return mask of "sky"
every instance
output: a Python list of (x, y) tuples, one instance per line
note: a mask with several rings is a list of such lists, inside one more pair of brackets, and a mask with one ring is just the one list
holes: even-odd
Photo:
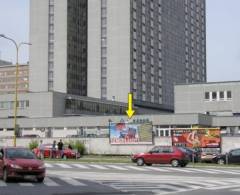
[[(206, 28), (207, 36), (207, 82), (220, 81), (227, 81), (240, 80), (240, 10), (239, 12), (240, 4), (240, 0), (206, 0), (207, 6), (206, 13), (206, 18), (207, 24)], [(14, 39), (18, 42), (29, 41), (29, 0), (0, 0), (0, 34), (4, 34)], [(11, 61), (15, 63), (16, 50), (13, 44), (6, 40), (0, 38), (0, 58), (6, 60)], [(28, 61), (29, 46), (23, 45), (20, 50), (19, 63), (25, 63)]]

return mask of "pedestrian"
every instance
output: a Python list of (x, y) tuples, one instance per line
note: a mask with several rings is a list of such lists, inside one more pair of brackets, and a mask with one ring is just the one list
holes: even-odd
[(73, 149), (70, 143), (68, 146), (68, 149), (72, 150)]
[(51, 156), (52, 158), (56, 158), (56, 140), (54, 140), (52, 146), (52, 155)]
[(40, 159), (44, 159), (44, 147), (43, 142), (44, 141), (40, 140), (39, 148), (40, 154)]
[(57, 145), (58, 147), (58, 152), (60, 156), (61, 159), (63, 156), (63, 143), (61, 139), (60, 140)]

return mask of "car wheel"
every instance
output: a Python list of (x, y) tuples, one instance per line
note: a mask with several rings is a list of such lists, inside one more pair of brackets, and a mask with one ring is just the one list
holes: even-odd
[(152, 166), (152, 164), (150, 163), (146, 163), (147, 166)]
[(142, 158), (138, 158), (137, 161), (137, 165), (139, 166), (143, 166), (144, 164), (144, 160)]
[(9, 180), (8, 176), (8, 172), (6, 168), (4, 168), (3, 173), (3, 180), (6, 182), (10, 181)]
[(39, 177), (41, 178), (37, 178), (37, 182), (42, 183), (44, 181), (44, 177)]
[(171, 163), (172, 167), (178, 167), (179, 165), (179, 161), (175, 159), (171, 161)]
[(226, 164), (224, 163), (226, 162), (222, 159), (218, 159), (217, 163), (220, 165)]

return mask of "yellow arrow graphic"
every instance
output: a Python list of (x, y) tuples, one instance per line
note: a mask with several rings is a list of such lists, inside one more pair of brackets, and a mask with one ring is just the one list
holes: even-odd
[(132, 93), (128, 93), (128, 110), (126, 110), (126, 112), (128, 116), (129, 119), (133, 116), (135, 112), (132, 108)]

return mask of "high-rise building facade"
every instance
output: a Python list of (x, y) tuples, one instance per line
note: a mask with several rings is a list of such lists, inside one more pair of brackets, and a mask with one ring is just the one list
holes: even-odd
[(31, 0), (30, 40), (33, 44), (30, 50), (30, 91), (58, 91), (73, 94), (98, 98), (123, 102), (127, 102), (127, 94), (132, 91), (135, 105), (173, 110), (173, 85), (179, 83), (206, 82), (206, 45), (205, 0), (54, 0)]
[(30, 40), (33, 46), (30, 50), (30, 91), (56, 91), (73, 94), (85, 96), (87, 95), (87, 0), (30, 0)]

